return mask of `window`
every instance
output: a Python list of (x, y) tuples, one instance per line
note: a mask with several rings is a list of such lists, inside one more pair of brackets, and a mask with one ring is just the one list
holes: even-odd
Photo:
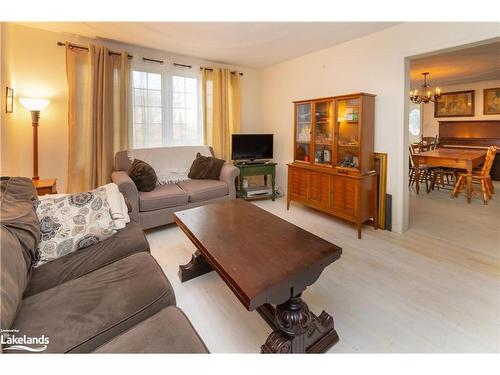
[(163, 136), (164, 128), (162, 118), (162, 95), (161, 74), (138, 71), (133, 71), (133, 144), (135, 148), (154, 147), (160, 147), (163, 143)]
[(133, 148), (158, 147), (172, 145), (192, 145), (201, 144), (203, 139), (202, 132), (201, 110), (199, 93), (200, 89), (200, 81), (197, 76), (180, 74), (167, 71), (154, 71), (137, 69), (133, 71), (132, 93), (133, 109)]
[(179, 76), (172, 76), (173, 112), (172, 144), (193, 144), (200, 143), (201, 137), (199, 137), (200, 133), (200, 123), (198, 113), (198, 80), (195, 78)]
[(420, 110), (420, 105), (412, 105), (410, 106), (409, 117), (409, 131), (412, 136), (419, 136), (420, 134), (421, 127)]

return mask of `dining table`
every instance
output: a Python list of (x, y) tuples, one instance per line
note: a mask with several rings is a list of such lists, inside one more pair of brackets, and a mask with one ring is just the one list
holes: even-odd
[[(485, 159), (487, 150), (477, 149), (449, 148), (438, 148), (433, 150), (417, 153), (412, 156), (416, 167), (415, 173), (416, 175), (416, 181), (420, 181), (419, 170), (419, 166), (451, 168), (465, 170), (466, 172), (466, 178), (467, 200), (470, 204), (472, 196), (472, 173), (473, 169), (481, 165)], [(419, 194), (419, 185), (417, 182), (416, 187), (416, 193)]]

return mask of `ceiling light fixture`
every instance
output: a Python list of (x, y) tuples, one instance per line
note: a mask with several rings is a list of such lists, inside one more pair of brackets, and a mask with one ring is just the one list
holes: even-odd
[(417, 89), (410, 91), (410, 101), (413, 103), (418, 104), (422, 103), (426, 104), (430, 102), (435, 102), (439, 99), (441, 95), (439, 87), (435, 89), (433, 95), (431, 92), (430, 84), (427, 83), (427, 76), (430, 72), (425, 72), (421, 74), (424, 76), (424, 82), (421, 88), (421, 94)]

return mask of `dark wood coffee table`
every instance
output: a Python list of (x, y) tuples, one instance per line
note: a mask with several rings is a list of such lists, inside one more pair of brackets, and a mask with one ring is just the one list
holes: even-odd
[(261, 353), (319, 353), (327, 351), (339, 340), (332, 317), (324, 311), (318, 317), (310, 312), (308, 306), (301, 298), (302, 292), (316, 281), (325, 267), (341, 257), (342, 249), (250, 203), (238, 199), (199, 207), (178, 212), (174, 214), (175, 221), (195, 245), (197, 250), (188, 264), (179, 267), (179, 278), (184, 282), (211, 271), (215, 270), (231, 289), (248, 311), (257, 310), (274, 330), (261, 348)]

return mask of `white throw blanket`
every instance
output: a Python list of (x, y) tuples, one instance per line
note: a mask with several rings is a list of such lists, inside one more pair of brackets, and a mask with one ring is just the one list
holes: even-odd
[(105, 188), (109, 206), (110, 206), (110, 214), (114, 222), (115, 229), (121, 229), (125, 228), (126, 224), (130, 222), (130, 218), (128, 214), (128, 209), (123, 196), (120, 192), (117, 185), (114, 183), (110, 183), (103, 186)]
[[(113, 220), (114, 228), (118, 230), (125, 228), (126, 224), (130, 222), (130, 218), (128, 214), (128, 209), (126, 205), (125, 200), (123, 196), (120, 192), (117, 185), (114, 183), (110, 183), (103, 186), (106, 190), (106, 196), (108, 203), (110, 207), (110, 215)], [(39, 200), (43, 201), (44, 199), (57, 198), (65, 196), (70, 194), (49, 194), (39, 197)]]
[(151, 165), (158, 177), (158, 185), (174, 183), (181, 181), (188, 180), (188, 174), (191, 166), (198, 152), (204, 156), (212, 156), (209, 146), (173, 146), (169, 147), (137, 149), (128, 150), (128, 156), (131, 162), (137, 159), (141, 160)]

